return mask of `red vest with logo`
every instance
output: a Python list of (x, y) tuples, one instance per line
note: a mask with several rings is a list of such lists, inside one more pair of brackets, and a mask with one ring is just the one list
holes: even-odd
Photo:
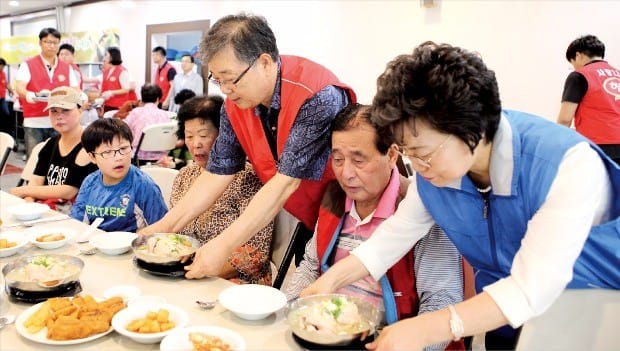
[(579, 104), (575, 114), (575, 127), (577, 131), (597, 144), (620, 144), (620, 71), (611, 66), (606, 61), (601, 61), (586, 65), (577, 71), (585, 77), (588, 83), (588, 89), (583, 99)]
[[(322, 89), (330, 85), (340, 87), (346, 90), (352, 103), (357, 100), (352, 89), (340, 82), (334, 74), (321, 65), (300, 57), (290, 56), (281, 56), (281, 108), (278, 119), (277, 148), (277, 154), (280, 156), (300, 108), (306, 100), (314, 95)], [(233, 129), (244, 151), (248, 157), (261, 181), (265, 183), (277, 173), (276, 163), (271, 152), (261, 124), (260, 117), (256, 115), (254, 108), (240, 109), (234, 103), (227, 99), (225, 103), (225, 107)], [(284, 208), (304, 224), (308, 228), (314, 228), (323, 191), (329, 181), (335, 179), (329, 159), (321, 179), (317, 181), (304, 179), (296, 190), (285, 203)]]
[[(61, 60), (57, 59), (56, 67), (50, 81), (47, 67), (40, 55), (31, 58), (26, 61), (31, 76), (30, 80), (26, 86), (26, 90), (36, 93), (44, 89), (52, 90), (57, 87), (62, 86), (70, 86), (70, 66)], [(49, 112), (43, 111), (47, 104), (46, 102), (36, 102), (32, 104), (28, 103), (25, 98), (20, 97), (20, 104), (22, 108), (24, 118), (33, 117), (40, 117), (47, 116)]]
[(168, 73), (173, 66), (166, 61), (161, 69), (158, 69), (156, 73), (155, 80), (154, 84), (159, 86), (162, 91), (162, 97), (160, 100), (162, 103), (167, 97), (171, 87), (170, 81), (168, 79)]
[[(126, 70), (123, 66), (119, 65), (117, 66), (112, 66), (112, 68), (107, 68), (103, 70), (103, 81), (101, 87), (101, 91), (102, 93), (109, 90), (118, 90), (123, 88), (120, 82), (120, 76), (122, 72)], [(128, 92), (123, 94), (115, 95), (110, 98), (104, 102), (104, 105), (114, 107), (118, 109), (128, 100)], [(114, 71), (110, 75), (110, 70), (115, 67)]]

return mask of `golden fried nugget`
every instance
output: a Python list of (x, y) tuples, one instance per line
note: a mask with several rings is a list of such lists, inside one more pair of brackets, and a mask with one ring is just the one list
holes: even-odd
[(71, 340), (84, 338), (92, 334), (89, 324), (72, 317), (66, 316), (61, 316), (48, 328), (47, 335), (47, 339), (58, 340)]
[(47, 302), (49, 302), (50, 306), (53, 311), (57, 311), (72, 305), (72, 301), (68, 298), (64, 297), (56, 297), (54, 298), (48, 299)]
[(55, 310), (52, 316), (52, 319), (56, 320), (57, 319), (61, 316), (69, 316), (75, 313), (78, 309), (78, 307), (73, 305), (70, 305), (58, 310)]

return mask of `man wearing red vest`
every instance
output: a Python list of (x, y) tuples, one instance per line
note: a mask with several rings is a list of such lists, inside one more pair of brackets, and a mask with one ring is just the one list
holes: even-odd
[(79, 83), (76, 72), (67, 64), (56, 57), (60, 43), (61, 33), (53, 28), (45, 28), (39, 32), (39, 44), (42, 53), (27, 60), (21, 64), (16, 76), (16, 90), (19, 96), (24, 118), (24, 130), (27, 153), (29, 155), (35, 145), (56, 134), (52, 127), (48, 112), (43, 112), (47, 104), (42, 97), (48, 95), (50, 91), (59, 86), (70, 86), (79, 89)]
[[(246, 241), (273, 219), (283, 207), (305, 225), (307, 239), (311, 236), (318, 214), (319, 203), (326, 184), (334, 178), (328, 159), (330, 155), (329, 138), (331, 123), (336, 114), (350, 102), (355, 102), (355, 93), (323, 66), (301, 57), (279, 55), (274, 35), (264, 17), (245, 15), (231, 15), (221, 19), (212, 27), (202, 43), (204, 62), (208, 62), (212, 80), (227, 97), (221, 118), (220, 131), (210, 154), (207, 169), (194, 183), (193, 188), (163, 219), (146, 229), (144, 233), (178, 231), (194, 218), (208, 209), (249, 159), (264, 185), (257, 193), (240, 217), (218, 236), (199, 249), (185, 277), (194, 278), (215, 275), (231, 252)], [(304, 247), (297, 247), (296, 259), (301, 260)]]
[(562, 97), (561, 107), (557, 122), (569, 128), (574, 118), (576, 130), (594, 142), (611, 158), (617, 163), (620, 163), (620, 71), (603, 60), (605, 52), (605, 46), (596, 36), (586, 35), (575, 40), (567, 47), (566, 58), (573, 66), (575, 71), (570, 73), (566, 80)]
[(162, 97), (158, 107), (167, 110), (169, 106), (171, 89), (171, 85), (177, 73), (174, 67), (166, 60), (166, 50), (161, 46), (157, 46), (152, 51), (152, 60), (157, 66), (157, 70), (152, 84), (159, 86), (162, 91)]
[[(314, 235), (306, 247), (304, 258), (292, 277), (282, 289), (289, 299), (298, 297), (300, 292), (331, 266), (372, 235), (376, 227), (394, 213), (407, 190), (410, 181), (399, 174), (396, 165), (398, 154), (398, 145), (389, 143), (391, 131), (387, 130), (379, 131), (371, 124), (368, 106), (350, 105), (337, 115), (332, 126), (332, 166), (337, 180), (329, 184), (324, 194)], [(376, 280), (368, 276), (336, 292), (354, 296), (368, 301), (384, 312), (385, 322), (391, 324), (399, 320), (420, 314), (441, 309), (463, 300), (461, 259), (459, 253), (441, 229), (435, 225), (424, 238), (380, 279)], [(447, 342), (434, 345), (426, 350), (442, 350), (449, 344)]]

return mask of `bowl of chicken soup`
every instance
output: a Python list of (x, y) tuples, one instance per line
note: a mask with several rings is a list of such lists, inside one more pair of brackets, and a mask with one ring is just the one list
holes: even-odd
[(293, 333), (298, 337), (311, 343), (329, 346), (345, 346), (367, 335), (373, 335), (381, 322), (383, 317), (382, 313), (372, 304), (362, 299), (342, 294), (321, 294), (300, 298), (289, 302), (285, 309), (285, 315)]
[(149, 235), (142, 235), (133, 240), (131, 246), (134, 254), (136, 258), (148, 264), (165, 265), (178, 265), (182, 258), (192, 256), (201, 245), (197, 239), (184, 235), (172, 233), (156, 233)]
[(79, 257), (64, 255), (50, 254), (48, 255), (39, 255), (23, 257), (5, 265), (2, 270), (7, 290), (8, 291), (17, 291), (23, 294), (34, 293), (48, 292), (52, 293), (58, 291), (59, 295), (63, 293), (63, 287), (69, 286), (78, 282), (84, 263)]

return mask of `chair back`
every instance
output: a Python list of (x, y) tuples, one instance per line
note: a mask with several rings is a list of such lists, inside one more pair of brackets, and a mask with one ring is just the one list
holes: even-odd
[(172, 121), (170, 122), (158, 123), (147, 126), (143, 130), (134, 155), (134, 163), (138, 166), (138, 155), (139, 151), (169, 151), (175, 148), (178, 139), (176, 133), (178, 126), (177, 122)]
[(0, 174), (3, 174), (9, 156), (15, 144), (14, 138), (10, 135), (4, 132), (0, 132)]
[(272, 286), (278, 289), (280, 289), (285, 279), (290, 267), (291, 262), (294, 256), (294, 247), (300, 244), (298, 238), (302, 238), (296, 234), (303, 228), (303, 224), (283, 208), (275, 218), (274, 225), (274, 234), (272, 240), (272, 247), (271, 260), (276, 267), (275, 276), (273, 280)]
[(17, 186), (21, 186), (25, 184), (30, 181), (37, 163), (40, 150), (41, 150), (47, 141), (47, 140), (37, 144), (32, 150), (31, 154), (30, 154), (22, 171), (19, 182), (18, 182)]
[(140, 168), (143, 172), (150, 176), (159, 187), (161, 191), (165, 201), (168, 208), (170, 208), (170, 199), (172, 191), (173, 184), (175, 178), (179, 172), (178, 170), (163, 167), (151, 166), (145, 166)]

